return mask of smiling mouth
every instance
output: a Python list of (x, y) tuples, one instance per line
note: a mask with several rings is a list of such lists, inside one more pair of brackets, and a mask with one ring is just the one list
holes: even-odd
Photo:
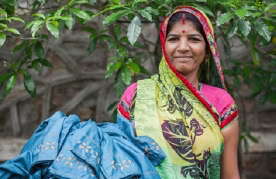
[(176, 56), (178, 57), (173, 57), (176, 58), (194, 58), (191, 56)]
[(180, 57), (174, 57), (174, 59), (178, 60), (176, 61), (185, 62), (190, 60), (194, 57), (190, 56), (182, 56)]

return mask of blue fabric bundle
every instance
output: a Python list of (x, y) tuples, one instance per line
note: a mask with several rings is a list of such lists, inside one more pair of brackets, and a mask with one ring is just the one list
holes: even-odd
[(165, 155), (158, 145), (153, 139), (145, 136), (135, 137), (133, 128), (130, 122), (122, 116), (117, 116), (117, 123), (103, 123), (97, 124), (91, 120), (84, 122), (80, 122), (79, 118), (75, 115), (71, 115), (68, 117), (61, 112), (57, 112), (46, 120), (39, 126), (23, 148), (20, 155), (12, 160), (6, 162), (0, 166), (0, 179), (13, 178), (79, 178), (84, 179), (88, 178), (111, 179), (131, 178), (150, 179), (156, 179), (161, 178), (154, 167), (163, 161)]

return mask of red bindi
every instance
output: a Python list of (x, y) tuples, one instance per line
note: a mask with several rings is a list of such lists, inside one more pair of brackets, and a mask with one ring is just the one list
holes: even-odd
[(185, 33), (185, 30), (182, 30), (182, 33)]
[(185, 15), (183, 15), (182, 18), (182, 23), (184, 26), (185, 22)]

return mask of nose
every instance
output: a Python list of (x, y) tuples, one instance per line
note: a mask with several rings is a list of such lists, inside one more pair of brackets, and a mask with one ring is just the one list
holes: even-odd
[(183, 38), (181, 38), (179, 42), (179, 45), (178, 50), (181, 51), (185, 51), (189, 50), (189, 45), (187, 39)]

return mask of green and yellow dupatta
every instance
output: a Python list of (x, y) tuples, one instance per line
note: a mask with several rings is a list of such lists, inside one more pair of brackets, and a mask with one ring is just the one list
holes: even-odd
[(223, 150), (223, 137), (220, 131), (220, 121), (219, 116), (215, 108), (206, 101), (179, 72), (177, 72), (170, 62), (165, 52), (165, 44), (167, 23), (172, 14), (181, 11), (191, 13), (197, 17), (203, 26), (213, 58), (213, 65), (216, 69), (217, 74), (212, 76), (214, 78), (209, 80), (209, 84), (218, 87), (225, 88), (224, 82), (219, 60), (216, 44), (214, 38), (213, 29), (207, 17), (201, 11), (189, 6), (182, 6), (177, 9), (163, 21), (160, 30), (160, 37), (162, 45), (163, 57), (159, 66), (159, 74), (153, 76), (149, 79), (138, 81), (137, 89), (132, 113), (135, 120), (135, 128), (138, 136), (150, 136), (161, 146), (162, 150), (166, 153), (167, 157), (157, 169), (162, 178), (173, 179), (185, 178), (190, 179), (209, 178), (216, 179), (220, 179), (220, 157)]

